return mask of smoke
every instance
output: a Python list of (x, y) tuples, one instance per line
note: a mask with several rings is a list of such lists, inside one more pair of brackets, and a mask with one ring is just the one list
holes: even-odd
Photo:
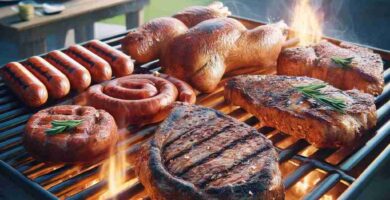
[[(390, 1), (380, 0), (374, 0), (370, 1), (364, 0), (311, 0), (312, 7), (315, 9), (323, 24), (323, 29), (324, 35), (343, 40), (358, 43), (366, 44), (386, 49), (390, 49), (390, 34), (386, 34), (390, 31), (389, 20), (390, 22)], [(290, 23), (292, 13), (296, 0), (221, 0), (227, 5), (234, 15), (241, 16), (258, 20), (265, 22), (275, 22), (281, 20)]]

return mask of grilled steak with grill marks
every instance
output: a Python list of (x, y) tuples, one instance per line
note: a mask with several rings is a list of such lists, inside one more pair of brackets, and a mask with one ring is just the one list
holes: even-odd
[(375, 126), (376, 122), (376, 110), (373, 96), (354, 90), (342, 91), (329, 85), (321, 89), (320, 92), (328, 97), (342, 99), (346, 105), (344, 113), (336, 111), (328, 105), (321, 103), (317, 100), (306, 96), (297, 90), (295, 86), (303, 86), (315, 84), (325, 84), (320, 80), (306, 77), (302, 77), (251, 75), (246, 76), (238, 76), (229, 80), (225, 88), (225, 99), (236, 105), (240, 106), (260, 119), (264, 125), (277, 128), (279, 130), (296, 137), (305, 139), (309, 142), (318, 147), (337, 147), (345, 145), (351, 145), (362, 136), (363, 132)]
[[(375, 95), (379, 95), (382, 91), (384, 86), (383, 67), (383, 63), (380, 55), (374, 53), (370, 50), (366, 48), (360, 47), (347, 43), (342, 43), (338, 46), (326, 41), (323, 41), (319, 43), (311, 46), (289, 48), (282, 51), (279, 57), (277, 70), (279, 75), (302, 76), (307, 76), (320, 79), (325, 81), (336, 87), (344, 90), (357, 89), (364, 92)], [(334, 61), (334, 59), (339, 59), (352, 58), (351, 63), (343, 65)]]
[(176, 103), (174, 108), (170, 115), (159, 127), (150, 143), (144, 146), (136, 164), (136, 172), (152, 199), (173, 199), (177, 200), (222, 199), (226, 200), (245, 199), (284, 199), (284, 191), (277, 160), (277, 154), (271, 142), (254, 128), (212, 109), (183, 103)]

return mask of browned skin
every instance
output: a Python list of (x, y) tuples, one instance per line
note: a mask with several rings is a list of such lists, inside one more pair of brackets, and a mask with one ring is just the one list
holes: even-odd
[(49, 52), (44, 58), (51, 64), (59, 70), (66, 75), (69, 80), (71, 85), (71, 89), (78, 91), (82, 91), (86, 89), (91, 83), (91, 76), (88, 70), (67, 55), (60, 51), (56, 50), (55, 51)]
[(37, 56), (33, 56), (22, 64), (36, 77), (44, 84), (48, 91), (50, 98), (56, 99), (61, 98), (65, 96), (69, 93), (70, 89), (70, 83), (67, 77), (60, 71), (48, 62), (42, 58)]
[(313, 99), (304, 96), (293, 87), (298, 86), (307, 85), (315, 83), (325, 83), (317, 79), (305, 77), (274, 76), (250, 75), (247, 76), (238, 76), (229, 80), (225, 88), (225, 99), (234, 104), (243, 108), (257, 117), (264, 125), (277, 128), (279, 130), (296, 137), (305, 139), (316, 147), (330, 147), (351, 146), (369, 129), (375, 126), (376, 122), (376, 109), (373, 96), (354, 90), (343, 91), (335, 88), (329, 85), (320, 91), (331, 97), (343, 99), (347, 106), (344, 114), (336, 111), (332, 108)]
[(15, 62), (11, 62), (6, 65), (0, 69), (0, 74), (5, 82), (23, 102), (29, 106), (34, 107), (38, 107), (42, 105), (47, 102), (48, 96), (48, 92), (46, 88), (43, 83), (39, 80), (30, 72), (23, 66), (19, 63)]
[[(323, 80), (338, 88), (345, 90), (356, 89), (373, 95), (377, 95), (381, 94), (384, 86), (383, 67), (383, 63), (380, 55), (374, 53), (370, 50), (366, 48), (360, 47), (347, 43), (342, 43), (338, 46), (326, 41), (323, 41), (317, 44), (305, 47), (296, 47), (283, 50), (278, 60), (278, 74), (294, 76), (307, 76)], [(353, 57), (353, 60), (349, 67), (343, 67), (335, 63), (330, 59), (333, 57), (337, 57), (346, 58)]]
[(112, 69), (114, 76), (119, 77), (120, 77), (132, 74), (134, 67), (133, 61), (131, 60), (129, 56), (128, 56), (122, 52), (98, 40), (93, 40), (84, 45), (87, 49), (99, 56), (109, 63)]
[(277, 154), (271, 142), (255, 129), (215, 110), (203, 107), (181, 103), (177, 103), (169, 116), (159, 127), (150, 144), (144, 145), (135, 165), (135, 171), (150, 196), (154, 200), (195, 200), (218, 199), (234, 200), (245, 199), (251, 200), (264, 199), (284, 199), (284, 191), (277, 160)]
[[(43, 161), (48, 162), (84, 163), (98, 161), (108, 156), (111, 149), (117, 143), (117, 128), (113, 116), (102, 110), (97, 110), (93, 107), (72, 105), (64, 105), (48, 108), (40, 111), (32, 116), (29, 120), (26, 126), (23, 138), (23, 143), (26, 149), (36, 158)], [(52, 127), (51, 120), (83, 120), (82, 124), (70, 131), (61, 133), (54, 135), (47, 135), (45, 131)]]
[(191, 7), (171, 17), (163, 17), (155, 19), (145, 24), (134, 30), (130, 31), (126, 37), (122, 41), (122, 50), (129, 55), (139, 63), (146, 63), (157, 59), (162, 55), (160, 55), (167, 43), (177, 36), (182, 34), (191, 27), (202, 21), (218, 17), (226, 17), (231, 13), (219, 1), (208, 6), (199, 6)]
[(98, 83), (109, 80), (112, 78), (112, 70), (109, 63), (107, 62), (102, 58), (98, 56), (84, 47), (79, 45), (74, 45), (72, 46), (71, 46), (66, 50), (63, 52), (65, 53), (83, 66), (90, 72), (92, 79), (93, 82)]
[(79, 104), (92, 106), (96, 108), (103, 109), (107, 111), (114, 116), (119, 127), (123, 127), (129, 125), (140, 125), (158, 122), (165, 119), (173, 104), (176, 100), (185, 102), (194, 103), (196, 99), (195, 94), (191, 87), (184, 82), (169, 76), (162, 74), (158, 77), (153, 75), (143, 75), (130, 75), (107, 82), (103, 84), (90, 87), (87, 92), (79, 96), (76, 101)]
[(276, 66), (276, 61), (286, 38), (285, 33), (287, 27), (283, 22), (261, 26), (251, 30), (246, 29), (239, 21), (229, 18), (219, 18), (205, 21), (200, 23), (183, 34), (175, 38), (168, 44), (161, 57), (161, 64), (166, 73), (186, 81), (199, 91), (208, 93), (214, 90), (224, 74), (233, 70), (244, 67), (259, 67), (259, 69), (266, 69)]

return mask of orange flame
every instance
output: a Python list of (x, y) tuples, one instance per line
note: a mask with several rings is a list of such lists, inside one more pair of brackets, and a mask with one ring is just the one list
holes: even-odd
[[(129, 166), (128, 162), (127, 162), (125, 150), (124, 145), (118, 146), (117, 144), (116, 149), (112, 149), (111, 155), (108, 160), (106, 160), (103, 164), (101, 172), (101, 176), (106, 180), (108, 184), (108, 188), (107, 192), (103, 194), (100, 198), (101, 199), (115, 199), (115, 195), (116, 195), (123, 190), (126, 184), (126, 171)], [(118, 141), (124, 141), (120, 137)], [(122, 134), (118, 134), (121, 136)]]
[(295, 6), (294, 11), (291, 27), (294, 32), (293, 36), (299, 38), (300, 43), (298, 44), (304, 46), (319, 42), (322, 36), (322, 27), (315, 13), (310, 4), (309, 0), (295, 0), (297, 1)]

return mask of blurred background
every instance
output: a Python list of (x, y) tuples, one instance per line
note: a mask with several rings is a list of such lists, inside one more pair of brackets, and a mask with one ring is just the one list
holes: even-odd
[[(56, 49), (93, 38), (100, 39), (124, 32), (128, 28), (161, 16), (168, 16), (186, 7), (193, 5), (206, 5), (213, 1), (207, 0), (92, 0), (26, 1), (36, 3), (61, 3), (66, 6), (62, 13), (58, 14), (47, 15), (43, 12), (39, 13), (40, 8), (35, 9), (35, 17), (28, 21), (21, 21), (17, 14), (17, 1), (7, 0), (0, 0), (0, 43), (1, 47), (0, 56), (0, 64)], [(390, 36), (388, 32), (390, 28), (390, 0), (311, 0), (312, 4), (323, 21), (323, 30), (326, 35), (344, 40), (363, 44), (385, 49), (390, 49)], [(265, 22), (274, 22), (280, 20), (289, 21), (291, 12), (294, 4), (294, 0), (222, 0), (229, 8), (233, 14)]]

